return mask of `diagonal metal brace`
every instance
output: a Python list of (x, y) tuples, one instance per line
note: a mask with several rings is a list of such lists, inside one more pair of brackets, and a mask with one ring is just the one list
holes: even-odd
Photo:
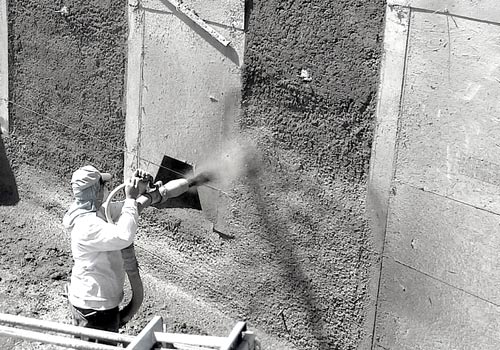
[(191, 9), (181, 2), (173, 0), (164, 0), (171, 4), (177, 11), (181, 13), (187, 17), (196, 24), (202, 29), (209, 34), (221, 44), (226, 47), (230, 44), (230, 41), (228, 40), (209, 25), (201, 18)]

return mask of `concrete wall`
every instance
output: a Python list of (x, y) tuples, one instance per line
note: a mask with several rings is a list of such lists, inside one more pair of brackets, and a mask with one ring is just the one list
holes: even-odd
[(121, 1), (73, 1), (67, 5), (69, 12), (66, 16), (59, 11), (64, 4), (50, 0), (21, 2), (9, 1), (9, 26), (10, 98), (18, 104), (10, 106), (11, 135), (6, 142), (8, 152), (12, 152), (11, 161), (31, 164), (53, 172), (68, 181), (72, 171), (79, 166), (90, 163), (114, 173), (120, 180), (123, 167), (124, 127), (123, 99), (126, 51), (126, 29), (125, 4)]
[[(315, 2), (247, 2), (249, 18), (244, 61), (242, 110), (238, 109), (239, 61), (230, 60), (225, 53), (207, 44), (206, 39), (181, 20), (161, 1), (145, 1), (132, 10), (132, 40), (135, 69), (130, 64), (127, 70), (141, 81), (128, 86), (133, 92), (128, 145), (135, 153), (126, 164), (149, 166), (155, 172), (164, 154), (189, 162), (201, 168), (211, 161), (224, 179), (225, 202), (216, 209), (225, 209), (224, 215), (218, 215), (216, 222), (225, 224), (224, 237), (207, 228), (207, 220), (194, 211), (168, 211), (150, 213), (148, 225), (138, 242), (142, 247), (153, 245), (174, 266), (167, 271), (157, 270), (154, 275), (211, 302), (228, 317), (246, 319), (267, 342), (270, 336), (289, 342), (285, 348), (344, 349), (369, 346), (373, 320), (366, 316), (373, 302), (369, 295), (373, 247), (365, 214), (365, 182), (371, 151), (372, 124), (378, 74), (383, 9), (377, 4)], [(209, 6), (212, 12), (197, 2), (187, 3), (231, 39), (237, 54), (241, 57), (241, 32), (231, 29), (223, 5)], [(175, 236), (165, 231), (159, 243), (151, 238), (153, 227), (172, 221), (178, 223)], [(196, 328), (216, 317), (200, 312), (187, 323)], [(196, 272), (203, 265), (203, 274)]]
[[(383, 2), (339, 1), (333, 2), (309, 1), (254, 1), (247, 40), (244, 105), (246, 109), (241, 124), (244, 130), (259, 133), (259, 144), (269, 165), (263, 172), (270, 175), (272, 186), (265, 182), (262, 187), (273, 189), (272, 195), (266, 196), (264, 190), (260, 191), (263, 217), (273, 218), (266, 231), (272, 239), (286, 243), (278, 255), (295, 274), (289, 274), (290, 285), (299, 280), (309, 279), (310, 284), (304, 283), (305, 289), (296, 288), (295, 297), (310, 301), (297, 307), (310, 310), (300, 316), (299, 311), (291, 316), (296, 321), (294, 341), (298, 344), (325, 349), (370, 348), (371, 324), (363, 327), (371, 302), (368, 294), (373, 244), (366, 220), (365, 205), (365, 182), (370, 156), (383, 20)], [(299, 269), (293, 269), (294, 264), (286, 257), (291, 249), (296, 255)], [(300, 78), (302, 68), (311, 75), (311, 82)], [(286, 227), (293, 227), (288, 233)], [(288, 179), (281, 182), (277, 178)]]
[(0, 1), (0, 130), (2, 134), (8, 133), (8, 104), (6, 100), (8, 100), (8, 41), (7, 0)]
[[(138, 243), (154, 254), (138, 249), (140, 262), (149, 282), (145, 302), (135, 324), (139, 324), (152, 314), (164, 315), (173, 331), (182, 329), (211, 334), (227, 325), (216, 324), (220, 319), (227, 323), (243, 319), (267, 341), (267, 348), (300, 349), (355, 349), (371, 336), (370, 325), (365, 325), (369, 296), (370, 268), (374, 261), (371, 238), (365, 214), (366, 178), (370, 155), (383, 19), (383, 2), (346, 1), (248, 1), (246, 42), (243, 64), (234, 74), (243, 74), (241, 113), (220, 107), (235, 105), (222, 99), (220, 85), (214, 84), (214, 91), (198, 108), (209, 106), (210, 118), (226, 113), (234, 119), (233, 138), (239, 147), (219, 149), (223, 151), (232, 150), (238, 167), (227, 166), (230, 182), (226, 217), (232, 238), (223, 237), (214, 232), (203, 214), (194, 210), (149, 211), (143, 216)], [(50, 171), (65, 184), (75, 167), (89, 162), (116, 174), (123, 172), (124, 120), (122, 106), (125, 69), (126, 4), (116, 1), (71, 1), (67, 17), (58, 12), (60, 4), (47, 0), (27, 3), (9, 2), (11, 76), (10, 87), (12, 99), (31, 110), (14, 105), (11, 111), (11, 134), (6, 142), (7, 153), (15, 171), (17, 163), (27, 163)], [(235, 68), (233, 60), (212, 63), (219, 69), (204, 71), (200, 85), (210, 85), (221, 69)], [(47, 119), (42, 116), (51, 116), (86, 134), (90, 133), (105, 140), (104, 144)], [(216, 23), (230, 16), (210, 9), (199, 13)], [(151, 76), (173, 78), (167, 74), (173, 65), (150, 70)], [(229, 36), (233, 24), (222, 23), (217, 29)], [(173, 101), (178, 92), (160, 91), (163, 99)], [(229, 80), (223, 91), (238, 91), (235, 80)], [(198, 34), (184, 27), (183, 35), (197, 39)], [(191, 124), (191, 130), (208, 130), (206, 124)], [(191, 306), (179, 305), (177, 300), (194, 300)], [(164, 150), (181, 159), (180, 150)], [(159, 18), (158, 8), (149, 13), (150, 18)], [(191, 63), (186, 60), (184, 67), (192, 69)], [(168, 288), (179, 293), (167, 294)], [(183, 62), (182, 57), (170, 63)], [(213, 55), (223, 55), (219, 49)], [(176, 298), (180, 293), (188, 298)]]
[(496, 145), (499, 131), (498, 120), (498, 59), (500, 51), (496, 41), (500, 27), (493, 20), (498, 11), (493, 1), (484, 1), (479, 4), (463, 1), (444, 2), (410, 1), (398, 6), (388, 5), (387, 14), (384, 58), (370, 186), (371, 203), (375, 213), (373, 231), (384, 242), (373, 349), (497, 349), (500, 343), (492, 335), (499, 330), (498, 303), (498, 205), (499, 201), (497, 176), (499, 151)]
[[(127, 99), (127, 127), (126, 142), (128, 151), (125, 156), (125, 172), (131, 174), (138, 166), (158, 175), (164, 155), (194, 165), (196, 173), (207, 166), (210, 159), (215, 167), (220, 168), (223, 164), (214, 164), (216, 158), (225, 152), (224, 147), (236, 136), (234, 132), (241, 105), (241, 66), (243, 59), (244, 35), (243, 31), (244, 13), (244, 2), (237, 0), (223, 2), (184, 2), (184, 6), (188, 6), (196, 11), (199, 24), (186, 16), (193, 10), (179, 11), (169, 1), (140, 1), (136, 7), (129, 6), (130, 35), (129, 39)], [(224, 183), (218, 183), (211, 187), (199, 188), (199, 197), (205, 213), (218, 228), (219, 214), (227, 209)], [(227, 45), (217, 40), (219, 34), (231, 43)], [(168, 171), (177, 169), (163, 169)]]

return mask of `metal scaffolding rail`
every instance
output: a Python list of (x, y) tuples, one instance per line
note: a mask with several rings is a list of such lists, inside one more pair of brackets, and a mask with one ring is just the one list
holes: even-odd
[[(72, 349), (89, 350), (103, 350), (124, 349), (145, 350), (160, 349), (211, 350), (215, 349), (226, 350), (254, 350), (260, 348), (254, 333), (247, 330), (246, 322), (238, 322), (227, 337), (205, 336), (164, 332), (164, 324), (161, 317), (155, 316), (137, 336), (128, 335), (65, 324), (20, 316), (0, 313), (0, 336), (12, 337), (30, 341), (46, 343)], [(117, 345), (109, 345), (95, 342), (96, 341), (112, 343)]]

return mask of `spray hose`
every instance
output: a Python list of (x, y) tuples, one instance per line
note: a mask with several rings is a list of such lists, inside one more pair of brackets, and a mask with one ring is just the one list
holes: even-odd
[[(157, 182), (153, 188), (138, 197), (136, 200), (141, 209), (150, 206), (156, 206), (164, 202), (170, 198), (176, 197), (181, 195), (189, 190), (189, 188), (193, 186), (193, 182), (186, 179), (177, 179), (167, 182), (164, 186), (161, 182)], [(106, 218), (108, 222), (114, 224), (114, 220), (109, 209), (109, 205), (117, 195), (119, 193), (125, 188), (126, 184), (121, 184), (112, 191), (103, 205), (104, 206)]]
[[(188, 191), (190, 188), (200, 186), (209, 182), (214, 178), (210, 173), (201, 173), (189, 179), (177, 179), (169, 181), (165, 184), (158, 182), (146, 192), (138, 197), (136, 201), (138, 205), (139, 211), (149, 206), (157, 207), (169, 199), (179, 196)], [(125, 270), (131, 286), (132, 296), (128, 303), (120, 312), (120, 327), (124, 326), (138, 311), (144, 299), (144, 287), (140, 275), (133, 243), (121, 251)], [(107, 222), (114, 224), (109, 205), (120, 191), (124, 190), (126, 184), (121, 184), (112, 191), (103, 205)]]

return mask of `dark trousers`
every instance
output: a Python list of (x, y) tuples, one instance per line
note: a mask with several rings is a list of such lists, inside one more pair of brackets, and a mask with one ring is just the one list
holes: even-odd
[[(102, 310), (84, 309), (76, 307), (71, 305), (72, 316), (73, 320), (73, 324), (79, 326), (83, 327), (96, 329), (113, 332), (118, 332), (119, 328), (119, 308), (117, 307), (107, 310)], [(108, 344), (115, 344), (109, 342), (103, 341), (99, 341), (99, 343)]]

